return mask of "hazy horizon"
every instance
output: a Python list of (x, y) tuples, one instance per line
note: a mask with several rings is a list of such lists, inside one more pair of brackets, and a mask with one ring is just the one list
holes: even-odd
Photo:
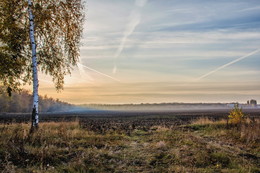
[[(163, 1), (145, 0), (130, 0), (126, 1), (114, 0), (109, 1), (103, 0), (88, 0), (86, 4), (86, 19), (82, 41), (80, 61), (77, 67), (72, 71), (71, 77), (66, 75), (64, 89), (61, 93), (57, 93), (50, 77), (40, 74), (39, 94), (46, 95), (75, 104), (103, 103), (108, 104), (147, 103), (177, 102), (200, 103), (222, 103), (237, 102), (244, 103), (248, 100), (253, 99), (260, 100), (260, 29), (260, 2), (256, 0), (249, 1), (235, 0), (227, 1), (223, 0), (215, 1), (199, 0), (195, 2), (191, 0), (182, 1), (178, 0), (174, 1), (168, 0)], [(24, 88), (30, 89), (31, 85)]]

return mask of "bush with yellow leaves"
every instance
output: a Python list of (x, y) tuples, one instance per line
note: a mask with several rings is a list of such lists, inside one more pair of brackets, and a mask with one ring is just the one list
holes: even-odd
[(234, 108), (234, 109), (231, 110), (229, 116), (228, 114), (229, 122), (232, 124), (239, 124), (245, 121), (245, 115), (242, 111), (242, 108), (240, 108), (236, 105)]

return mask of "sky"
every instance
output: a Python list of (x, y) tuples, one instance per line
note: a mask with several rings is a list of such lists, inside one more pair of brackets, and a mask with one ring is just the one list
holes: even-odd
[(239, 102), (244, 103), (251, 98), (260, 101), (260, 0), (254, 0), (247, 1), (243, 0), (154, 0), (86, 0), (86, 18), (80, 51), (80, 61), (71, 74), (65, 77), (64, 91), (57, 93), (50, 77), (40, 74), (40, 94), (49, 96), (76, 104), (103, 103), (107, 104), (181, 102), (220, 102), (224, 103), (231, 102)]

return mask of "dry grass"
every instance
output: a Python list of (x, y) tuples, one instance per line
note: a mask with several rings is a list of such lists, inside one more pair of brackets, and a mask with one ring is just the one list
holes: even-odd
[(170, 128), (163, 126), (152, 126), (151, 128), (152, 130), (156, 130), (158, 132), (163, 132), (171, 130), (170, 129)]
[[(0, 172), (248, 172), (259, 171), (255, 162), (241, 157), (235, 154), (229, 153), (197, 138), (198, 133), (176, 127), (174, 128), (166, 128), (162, 126), (154, 126), (147, 130), (136, 129), (129, 135), (120, 131), (107, 132), (103, 134), (88, 130), (80, 125), (77, 120), (72, 122), (55, 122), (41, 123), (39, 130), (30, 135), (29, 130), (29, 124), (0, 124)], [(201, 119), (196, 122), (205, 125), (208, 121), (212, 126), (221, 122), (214, 122), (208, 119)], [(241, 132), (245, 133), (249, 133), (249, 127), (246, 126), (241, 128)], [(226, 129), (221, 129), (226, 132), (222, 135), (228, 135)], [(255, 133), (251, 138), (258, 139)], [(207, 130), (208, 127), (199, 131)], [(217, 132), (219, 129), (211, 130)], [(256, 129), (252, 127), (251, 131)]]
[(167, 145), (165, 141), (160, 141), (155, 144), (156, 148), (158, 148), (162, 149), (166, 148)]
[(247, 120), (245, 124), (244, 122), (241, 126), (240, 131), (240, 138), (248, 143), (252, 142), (259, 143), (260, 141), (260, 121), (258, 120), (253, 120), (255, 121), (249, 120)]
[(207, 117), (201, 117), (197, 119), (196, 119), (191, 122), (192, 125), (205, 125), (220, 124), (226, 124), (227, 120), (223, 119), (215, 121), (210, 119)]
[(214, 121), (206, 117), (204, 118), (200, 118), (195, 120), (191, 123), (191, 127), (192, 127), (197, 130), (199, 129), (203, 129), (203, 130), (204, 135), (212, 135), (217, 137), (221, 137), (221, 136), (227, 139), (231, 139), (236, 140), (236, 142), (241, 141), (247, 144), (253, 144), (253, 145), (260, 142), (260, 119), (256, 119), (246, 118), (239, 124), (227, 124), (227, 120), (223, 119), (222, 120)]

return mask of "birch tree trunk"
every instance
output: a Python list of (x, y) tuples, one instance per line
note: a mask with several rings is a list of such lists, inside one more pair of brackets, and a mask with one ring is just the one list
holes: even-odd
[(32, 4), (31, 0), (28, 0), (28, 11), (30, 23), (30, 37), (32, 52), (32, 59), (33, 77), (33, 100), (32, 115), (32, 119), (31, 130), (38, 128), (38, 121), (39, 123), (38, 114), (38, 104), (39, 100), (38, 93), (38, 85), (39, 87), (38, 80), (37, 62), (36, 49), (36, 44), (34, 34), (34, 17), (32, 13)]

